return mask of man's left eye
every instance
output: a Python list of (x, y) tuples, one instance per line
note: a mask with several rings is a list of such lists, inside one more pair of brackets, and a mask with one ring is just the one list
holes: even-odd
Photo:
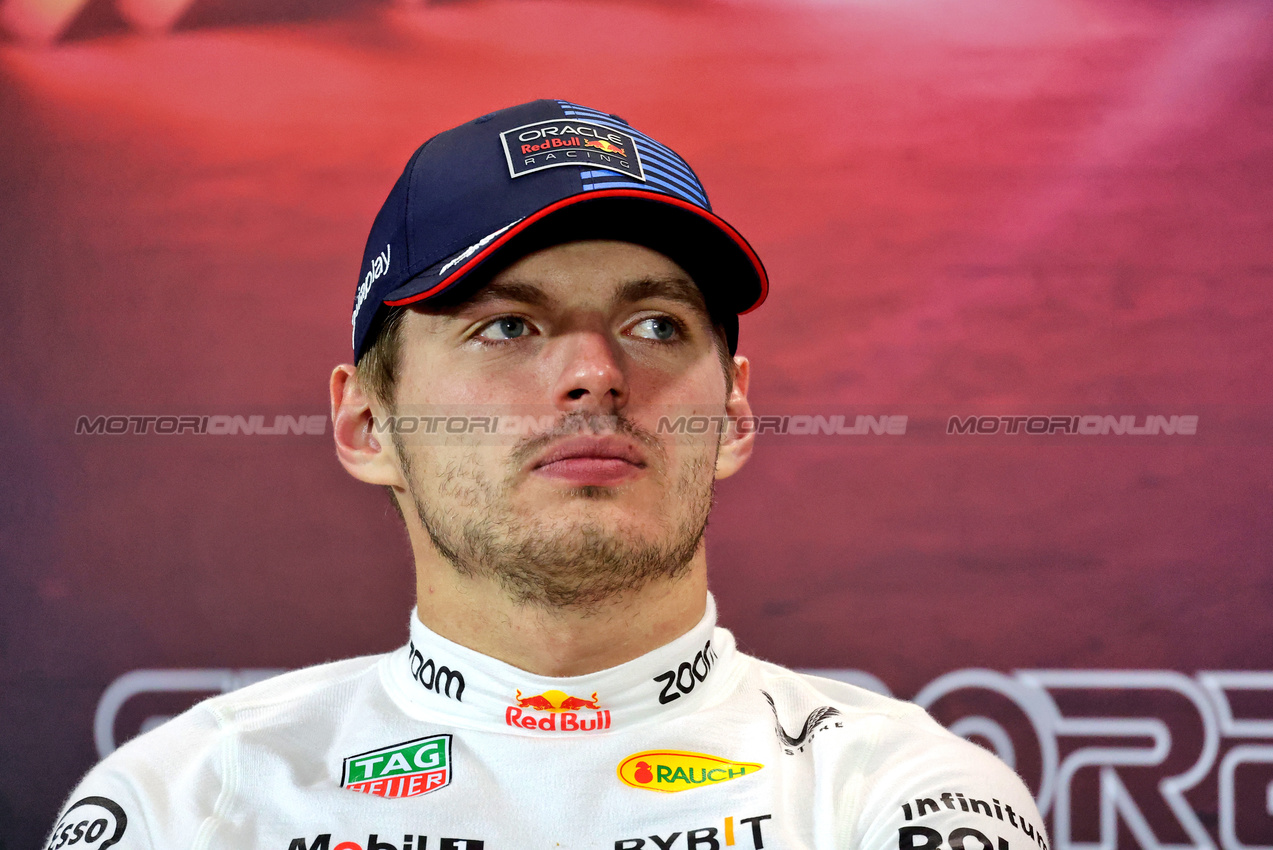
[(498, 319), (488, 324), (479, 332), (478, 336), (486, 340), (509, 340), (518, 338), (529, 334), (530, 328), (526, 320), (515, 316), (507, 316)]
[(634, 325), (632, 331), (637, 337), (662, 341), (666, 341), (675, 337), (679, 329), (677, 323), (669, 317), (652, 317), (643, 320)]

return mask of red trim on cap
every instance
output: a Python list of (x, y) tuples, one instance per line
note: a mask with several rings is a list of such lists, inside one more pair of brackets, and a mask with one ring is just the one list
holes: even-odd
[(712, 213), (693, 204), (665, 194), (635, 189), (608, 189), (577, 194), (554, 203), (525, 218), (428, 290), (397, 300), (382, 302), (389, 306), (401, 306), (426, 299), (446, 288), (450, 281), (466, 273), (532, 224), (560, 209), (581, 202), (604, 197), (631, 197), (657, 201), (679, 207), (696, 214), (710, 222), (732, 239), (751, 261), (761, 284), (761, 293), (755, 303), (739, 314), (745, 314), (759, 307), (767, 297), (768, 285), (767, 275), (757, 255), (741, 235), (722, 219)]

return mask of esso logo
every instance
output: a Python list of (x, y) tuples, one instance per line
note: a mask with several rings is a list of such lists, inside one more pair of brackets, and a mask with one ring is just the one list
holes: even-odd
[(53, 831), (46, 850), (59, 850), (72, 847), (76, 850), (104, 850), (116, 844), (123, 837), (127, 823), (127, 817), (121, 807), (112, 800), (102, 797), (86, 797), (71, 805)]

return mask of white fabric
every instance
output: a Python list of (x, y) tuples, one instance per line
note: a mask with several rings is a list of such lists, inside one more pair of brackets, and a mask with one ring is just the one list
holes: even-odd
[(561, 679), (534, 676), (445, 640), (412, 618), (409, 644), (395, 652), (307, 668), (207, 701), (124, 746), (93, 769), (74, 792), (46, 847), (56, 850), (219, 848), (278, 850), (497, 850), (501, 848), (671, 850), (835, 848), (842, 850), (1048, 850), (1041, 819), (1024, 784), (992, 754), (945, 731), (918, 707), (841, 683), (799, 674), (740, 654), (729, 631), (715, 627), (715, 608), (709, 598), (707, 614), (690, 633), (641, 658), (592, 675)]

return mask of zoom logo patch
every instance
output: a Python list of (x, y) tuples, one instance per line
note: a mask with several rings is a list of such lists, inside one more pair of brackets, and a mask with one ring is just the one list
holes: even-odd
[[(427, 690), (461, 702), (465, 686), (465, 678), (461, 671), (436, 663), (432, 657), (426, 658), (411, 641), (408, 648), (408, 662), (412, 678)], [(455, 688), (454, 696), (452, 692), (453, 684)]]
[(667, 704), (678, 699), (683, 695), (691, 693), (697, 684), (705, 681), (717, 657), (708, 640), (701, 651), (697, 652), (693, 658), (682, 662), (675, 670), (669, 670), (654, 677), (653, 681), (663, 685), (659, 695), (659, 704)]

